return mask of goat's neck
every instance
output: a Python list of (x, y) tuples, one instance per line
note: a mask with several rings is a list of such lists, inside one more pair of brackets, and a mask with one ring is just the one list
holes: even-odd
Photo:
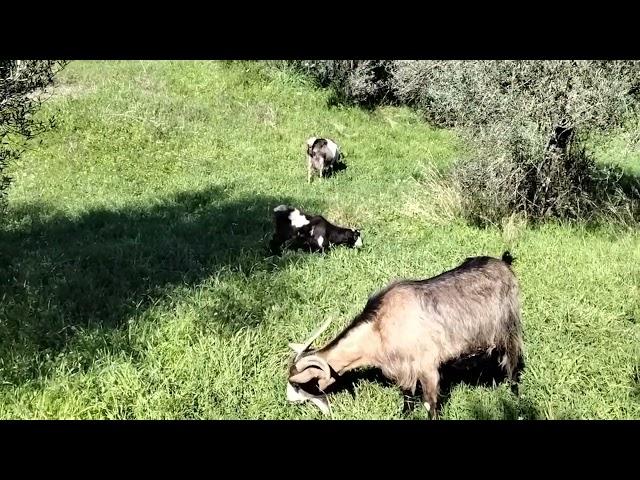
[(336, 243), (344, 239), (345, 236), (349, 229), (339, 227), (335, 227), (335, 228), (328, 229), (327, 233), (327, 237), (328, 241), (332, 243)]
[(325, 359), (332, 369), (340, 375), (347, 371), (364, 366), (371, 366), (378, 346), (378, 337), (373, 330), (373, 324), (370, 322), (365, 322), (351, 329), (336, 341), (329, 344), (317, 353), (320, 356)]

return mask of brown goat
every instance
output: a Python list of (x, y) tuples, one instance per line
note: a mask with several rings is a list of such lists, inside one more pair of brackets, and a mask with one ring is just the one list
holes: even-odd
[(494, 349), (502, 355), (500, 363), (516, 394), (523, 351), (519, 289), (518, 282), (511, 268), (512, 258), (508, 251), (499, 259), (485, 256), (468, 258), (459, 266), (429, 279), (396, 281), (370, 298), (362, 312), (335, 338), (322, 348), (315, 350), (308, 349), (313, 341), (329, 323), (319, 328), (305, 344), (289, 344), (296, 354), (290, 367), (288, 390), (288, 399), (292, 401), (321, 400), (328, 405), (324, 396), (310, 394), (307, 389), (317, 387), (322, 393), (347, 371), (366, 366), (377, 368), (400, 387), (415, 394), (418, 381), (421, 385), (423, 401), (431, 416), (437, 418), (439, 387), (439, 367), (444, 363), (468, 355), (491, 353)]

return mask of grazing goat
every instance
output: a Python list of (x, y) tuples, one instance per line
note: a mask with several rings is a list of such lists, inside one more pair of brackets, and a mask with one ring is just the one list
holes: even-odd
[(362, 246), (362, 237), (359, 230), (340, 227), (333, 224), (320, 215), (310, 215), (302, 212), (296, 208), (285, 205), (280, 205), (273, 210), (273, 217), (275, 225), (275, 231), (270, 243), (271, 252), (275, 254), (280, 253), (282, 246), (286, 244), (291, 249), (303, 249), (314, 252), (323, 252), (335, 246), (341, 245), (353, 248), (358, 248)]
[(306, 141), (307, 151), (308, 183), (310, 183), (313, 170), (318, 172), (321, 179), (325, 172), (332, 170), (341, 160), (341, 153), (336, 143), (329, 139), (312, 137)]
[(404, 390), (415, 394), (418, 381), (422, 386), (422, 401), (433, 419), (437, 417), (439, 388), (439, 368), (443, 363), (470, 355), (495, 351), (501, 356), (500, 364), (511, 384), (513, 393), (517, 394), (523, 350), (519, 286), (511, 267), (513, 257), (505, 251), (501, 259), (484, 256), (467, 258), (460, 266), (429, 279), (417, 280), (402, 280), (392, 283), (369, 299), (362, 312), (336, 337), (321, 349), (310, 349), (311, 344), (330, 323), (326, 322), (303, 344), (288, 344), (296, 353), (290, 366), (286, 397), (291, 401), (312, 400), (326, 412), (328, 407), (324, 391), (347, 371), (366, 366), (380, 369), (384, 375)]

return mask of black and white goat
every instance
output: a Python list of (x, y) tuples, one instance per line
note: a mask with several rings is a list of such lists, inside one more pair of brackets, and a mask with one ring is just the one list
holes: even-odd
[(310, 400), (326, 413), (329, 405), (324, 391), (346, 372), (361, 367), (371, 367), (379, 369), (405, 391), (415, 392), (418, 381), (421, 385), (424, 405), (433, 417), (437, 415), (440, 376), (439, 367), (449, 361), (472, 355), (497, 353), (502, 358), (500, 363), (512, 385), (512, 390), (516, 393), (522, 363), (523, 346), (518, 282), (511, 268), (512, 256), (506, 251), (500, 259), (485, 256), (468, 258), (459, 266), (434, 277), (420, 280), (403, 280), (392, 283), (369, 299), (361, 313), (336, 337), (322, 348), (310, 349), (312, 343), (329, 324), (328, 322), (314, 332), (304, 344), (288, 344), (296, 352), (290, 367), (287, 389), (288, 401), (298, 402)]
[(307, 149), (308, 183), (311, 182), (312, 171), (317, 171), (321, 179), (325, 173), (332, 171), (341, 162), (342, 156), (338, 146), (332, 139), (312, 137), (306, 141)]
[(277, 254), (281, 252), (283, 246), (292, 249), (302, 249), (314, 252), (324, 252), (335, 246), (344, 246), (352, 248), (359, 248), (363, 245), (360, 231), (356, 229), (346, 228), (335, 225), (320, 215), (310, 215), (301, 211), (297, 208), (285, 205), (281, 205), (273, 209), (273, 218), (275, 225), (275, 230), (270, 243), (272, 253)]

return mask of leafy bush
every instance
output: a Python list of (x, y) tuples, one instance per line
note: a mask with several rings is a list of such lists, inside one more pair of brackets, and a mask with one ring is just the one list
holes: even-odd
[(465, 194), (464, 207), (469, 217), (481, 223), (499, 220), (514, 212), (523, 212), (534, 218), (585, 218), (629, 204), (637, 210), (637, 185), (625, 190), (619, 183), (621, 173), (599, 167), (585, 147), (589, 135), (595, 132), (606, 132), (624, 124), (636, 111), (640, 81), (640, 66), (638, 62), (615, 61), (403, 61), (397, 64), (394, 87), (400, 100), (423, 111), (428, 119), (439, 125), (458, 128), (468, 140), (470, 154), (454, 168), (453, 177)]
[(46, 121), (34, 119), (34, 115), (42, 102), (42, 94), (45, 88), (52, 84), (55, 73), (66, 63), (58, 61), (44, 61), (30, 60), (26, 61), (8, 60), (0, 60), (0, 208), (4, 205), (7, 189), (11, 180), (6, 173), (6, 168), (10, 161), (19, 158), (24, 149), (26, 142), (45, 130), (53, 124), (53, 117)]
[(315, 79), (319, 86), (332, 88), (333, 94), (332, 103), (339, 103), (356, 104), (362, 106), (373, 106), (394, 101), (392, 82), (396, 61), (375, 60), (319, 60), (317, 61), (291, 61), (287, 64)]

